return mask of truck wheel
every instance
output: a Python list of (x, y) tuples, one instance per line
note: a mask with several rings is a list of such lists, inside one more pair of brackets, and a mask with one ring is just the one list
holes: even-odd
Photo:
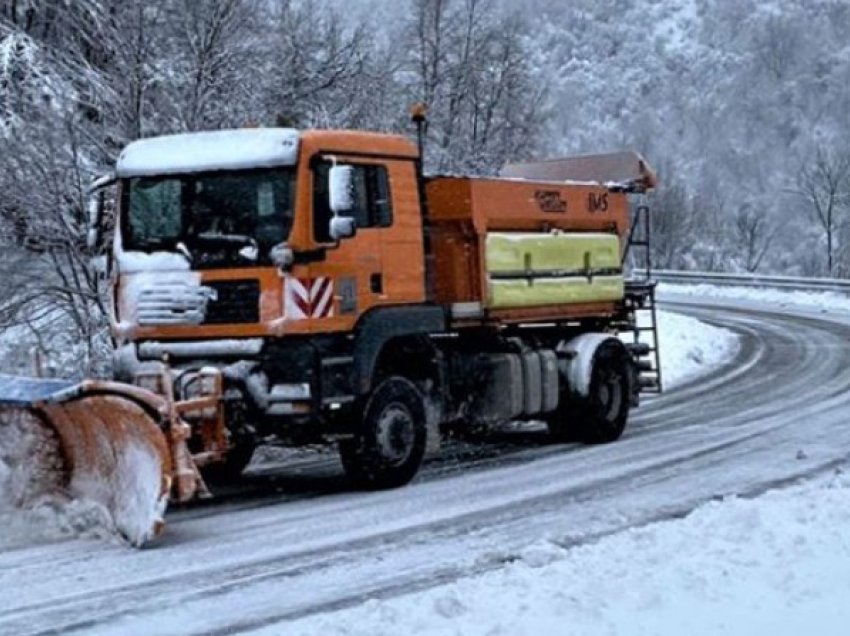
[(225, 420), (228, 424), (230, 436), (230, 447), (225, 457), (224, 461), (212, 463), (200, 469), (203, 478), (210, 485), (228, 485), (238, 481), (251, 460), (257, 445), (257, 437), (255, 429), (249, 422), (256, 421), (257, 415), (244, 399), (225, 402)]
[(379, 384), (366, 404), (359, 431), (354, 439), (342, 441), (339, 446), (341, 460), (346, 473), (357, 487), (369, 489), (382, 489), (398, 487), (409, 482), (419, 470), (425, 451), (427, 434), (425, 405), (422, 395), (413, 383), (401, 376), (391, 376)]
[(251, 461), (255, 448), (253, 442), (238, 443), (229, 450), (224, 461), (208, 464), (200, 469), (203, 478), (209, 485), (224, 485), (231, 484), (239, 480), (244, 470)]
[(550, 432), (558, 441), (579, 441), (592, 444), (615, 442), (622, 434), (627, 422), (629, 410), (629, 363), (628, 354), (616, 340), (602, 343), (595, 352), (587, 396), (576, 396), (564, 395), (557, 411), (553, 414), (548, 423)]

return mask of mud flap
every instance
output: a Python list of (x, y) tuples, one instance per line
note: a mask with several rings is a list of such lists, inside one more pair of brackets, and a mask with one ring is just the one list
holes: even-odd
[(95, 503), (107, 513), (114, 530), (134, 546), (140, 546), (160, 533), (171, 487), (173, 470), (168, 438), (162, 427), (165, 420), (164, 402), (153, 394), (136, 387), (106, 382), (67, 383), (60, 381), (0, 376), (0, 460), (9, 475), (7, 493), (15, 505), (26, 506), (44, 497), (73, 498)]

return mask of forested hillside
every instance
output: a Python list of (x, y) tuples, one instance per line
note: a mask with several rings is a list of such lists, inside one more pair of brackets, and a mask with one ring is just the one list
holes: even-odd
[[(108, 169), (122, 146), (133, 139), (162, 133), (246, 125), (408, 130), (407, 107), (416, 100), (430, 104), (427, 167), (432, 172), (494, 173), (507, 160), (631, 148), (641, 151), (659, 171), (663, 186), (652, 197), (658, 266), (850, 276), (850, 6), (847, 0), (524, 0), (0, 0), (0, 234), (4, 242), (0, 326), (28, 330), (45, 352), (67, 349), (67, 341), (95, 343), (102, 330), (100, 299), (88, 269), (83, 239), (88, 182)], [(74, 324), (74, 335), (51, 336), (50, 323)], [(87, 370), (99, 356), (91, 344), (80, 367)]]
[(552, 113), (546, 122), (559, 151), (628, 146), (640, 149), (659, 168), (664, 185), (655, 200), (658, 263), (665, 267), (770, 271), (806, 275), (850, 276), (850, 38), (850, 4), (845, 0), (729, 1), (721, 0), (585, 1), (542, 3), (545, 27), (535, 29), (535, 47), (546, 61), (537, 68), (551, 90)]

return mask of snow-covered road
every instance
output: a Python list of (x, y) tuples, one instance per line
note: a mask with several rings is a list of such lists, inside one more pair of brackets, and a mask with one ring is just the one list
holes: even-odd
[(743, 337), (737, 358), (705, 377), (649, 402), (636, 411), (626, 436), (616, 444), (598, 447), (547, 445), (542, 434), (505, 434), (470, 459), (462, 449), (428, 465), (420, 481), (402, 490), (377, 493), (344, 493), (333, 462), (318, 460), (312, 472), (258, 479), (258, 490), (247, 500), (175, 512), (166, 539), (155, 548), (137, 552), (121, 546), (79, 541), (29, 547), (0, 554), (0, 633), (96, 633), (147, 634), (230, 633), (267, 628), (290, 634), (283, 622), (433, 586), (472, 574), (499, 569), (525, 555), (529, 545), (542, 541), (568, 547), (652, 521), (682, 516), (703, 502), (734, 493), (748, 495), (844, 464), (850, 447), (850, 321), (845, 317), (777, 313), (746, 306), (724, 309), (677, 305), (678, 310), (733, 329)]

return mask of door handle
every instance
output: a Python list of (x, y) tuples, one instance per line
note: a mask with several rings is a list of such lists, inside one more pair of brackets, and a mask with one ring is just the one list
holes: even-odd
[(370, 291), (375, 294), (383, 294), (383, 288), (382, 273), (372, 273), (370, 276)]

